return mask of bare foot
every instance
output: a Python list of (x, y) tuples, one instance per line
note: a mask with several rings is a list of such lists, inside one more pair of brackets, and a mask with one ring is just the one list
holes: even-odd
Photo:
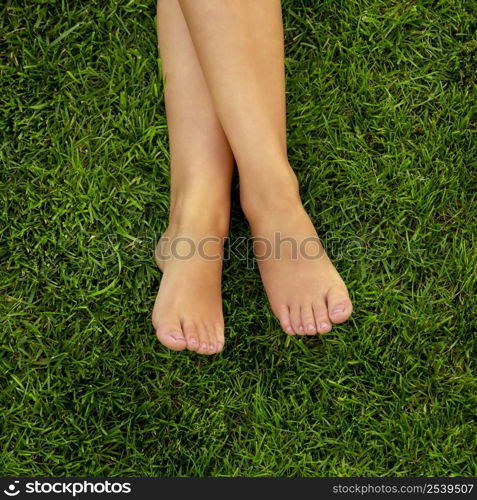
[(283, 329), (287, 334), (310, 335), (330, 332), (333, 323), (342, 323), (348, 319), (352, 311), (352, 304), (345, 284), (323, 249), (312, 223), (302, 205), (298, 192), (296, 178), (290, 168), (285, 177), (285, 182), (274, 180), (269, 181), (266, 189), (257, 190), (255, 185), (253, 192), (258, 192), (260, 196), (251, 196), (249, 192), (242, 192), (242, 205), (249, 221), (255, 242), (254, 247), (262, 279), (273, 311), (278, 318)]
[(170, 225), (157, 245), (155, 254), (157, 266), (164, 272), (152, 314), (152, 320), (157, 336), (162, 344), (175, 351), (187, 349), (203, 354), (212, 354), (220, 352), (224, 345), (224, 326), (221, 295), (221, 280), (223, 237), (216, 231), (206, 227), (202, 227), (195, 221), (190, 227)]

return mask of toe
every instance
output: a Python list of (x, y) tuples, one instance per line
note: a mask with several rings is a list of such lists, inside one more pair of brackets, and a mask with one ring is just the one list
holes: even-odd
[(187, 344), (187, 348), (192, 351), (197, 351), (199, 347), (199, 336), (194, 324), (192, 323), (184, 322), (182, 326), (183, 331), (186, 339)]
[(218, 341), (215, 327), (213, 324), (209, 324), (206, 326), (207, 330), (209, 339), (209, 345), (208, 354), (214, 354), (218, 352)]
[(338, 286), (332, 288), (328, 291), (327, 300), (329, 317), (333, 323), (342, 323), (348, 319), (351, 314), (352, 310), (352, 304), (347, 291), (345, 287)]
[(299, 335), (304, 335), (305, 331), (302, 325), (301, 320), (301, 308), (300, 304), (295, 304), (291, 306), (290, 307), (290, 315), (291, 323), (295, 333)]
[(289, 335), (295, 335), (295, 333), (291, 323), (289, 307), (287, 305), (283, 305), (276, 310), (275, 313), (277, 317), (284, 332)]
[(155, 326), (156, 330), (156, 334), (160, 342), (167, 347), (172, 350), (176, 351), (180, 351), (186, 349), (187, 343), (181, 328), (179, 321), (175, 322), (173, 321), (163, 322), (165, 323), (160, 322)]
[(199, 347), (197, 351), (200, 354), (210, 354), (210, 347), (211, 343), (209, 340), (209, 336), (206, 327), (202, 324), (197, 324), (196, 327), (197, 330), (199, 335)]
[(318, 333), (322, 334), (330, 332), (332, 328), (332, 325), (328, 315), (328, 311), (326, 305), (324, 301), (320, 301), (313, 304), (313, 310)]
[(216, 351), (217, 353), (222, 351), (224, 346), (225, 341), (224, 328), (223, 324), (218, 324), (215, 326), (216, 346), (217, 346)]
[(313, 310), (311, 303), (306, 304), (301, 306), (301, 323), (304, 328), (307, 335), (313, 335), (317, 333)]

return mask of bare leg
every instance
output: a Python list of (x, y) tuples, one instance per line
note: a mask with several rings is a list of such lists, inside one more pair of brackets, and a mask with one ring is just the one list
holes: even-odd
[[(238, 164), (241, 188), (241, 201), (254, 236), (264, 240), (256, 245), (257, 253), (263, 254), (268, 247), (262, 242), (267, 239), (272, 246), (274, 255), (280, 258), (262, 258), (259, 265), (263, 281), (273, 310), (287, 333), (309, 334), (330, 332), (333, 323), (341, 323), (350, 316), (352, 308), (346, 286), (322, 248), (314, 228), (301, 203), (297, 180), (288, 161), (286, 147), (283, 35), (280, 0), (179, 0), (183, 12), (220, 120)], [(292, 247), (302, 248), (306, 241), (307, 259), (301, 251), (296, 259)], [(294, 243), (276, 246), (277, 237)]]
[(233, 156), (217, 116), (184, 19), (177, 0), (159, 0), (157, 8), (158, 20), (158, 36), (165, 78), (165, 95), (171, 154), (171, 204), (169, 224), (156, 249), (156, 260), (163, 274), (152, 317), (158, 338), (165, 345), (174, 350), (190, 349), (203, 354), (212, 354), (221, 350), (224, 344), (224, 331), (221, 296), (222, 242), (228, 231), (230, 204), (230, 190), (233, 167)]

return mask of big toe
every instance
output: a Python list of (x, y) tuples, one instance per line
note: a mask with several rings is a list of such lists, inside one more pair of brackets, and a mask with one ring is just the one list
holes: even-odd
[(224, 327), (222, 324), (218, 323), (214, 327), (216, 339), (216, 352), (218, 353), (222, 351), (224, 347), (225, 342)]
[(346, 288), (342, 286), (337, 286), (331, 288), (328, 292), (327, 298), (328, 312), (329, 317), (333, 323), (343, 323), (348, 319), (352, 312), (353, 307)]
[(176, 351), (180, 351), (186, 348), (187, 343), (181, 328), (180, 323), (170, 322), (160, 323), (156, 326), (155, 324), (156, 334), (160, 342), (167, 347), (172, 350)]

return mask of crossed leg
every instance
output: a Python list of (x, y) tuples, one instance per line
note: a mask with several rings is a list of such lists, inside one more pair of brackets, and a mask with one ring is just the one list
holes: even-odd
[(323, 249), (314, 227), (301, 203), (297, 179), (288, 161), (286, 143), (283, 29), (280, 0), (178, 0), (185, 18), (219, 119), (237, 162), (239, 172), (242, 207), (250, 223), (253, 236), (257, 239), (256, 249), (261, 275), (273, 310), (285, 331), (290, 334), (311, 334), (330, 332), (333, 323), (342, 323), (351, 315), (352, 305), (345, 284)]
[(158, 0), (157, 9), (159, 47), (165, 76), (165, 97), (171, 155), (171, 195), (169, 224), (156, 249), (156, 261), (163, 273), (152, 315), (152, 321), (158, 337), (163, 344), (173, 350), (189, 349), (202, 354), (211, 354), (221, 351), (224, 345), (224, 327), (221, 296), (222, 246), (228, 231), (230, 204), (230, 191), (233, 168), (233, 156), (216, 113), (187, 27), (178, 0)]
[[(345, 284), (325, 253), (314, 228), (301, 203), (296, 177), (288, 161), (286, 143), (283, 31), (279, 0), (158, 0), (158, 34), (166, 80), (165, 98), (171, 149), (171, 210), (169, 226), (158, 245), (156, 260), (164, 274), (153, 312), (153, 323), (160, 341), (171, 349), (180, 350), (187, 348), (207, 355), (220, 351), (224, 343), (220, 287), (222, 239), (228, 231), (231, 180), (234, 155), (239, 168), (242, 205), (257, 241), (256, 250), (259, 256), (271, 245), (273, 250), (268, 257), (259, 259), (260, 272), (273, 310), (287, 334), (303, 334), (328, 333), (334, 323), (343, 323), (351, 314), (352, 306)], [(202, 254), (189, 257), (190, 241), (196, 249), (206, 237), (209, 241), (202, 249)], [(276, 244), (280, 241), (292, 242), (291, 247)], [(172, 245), (170, 241), (180, 241), (180, 245)]]

